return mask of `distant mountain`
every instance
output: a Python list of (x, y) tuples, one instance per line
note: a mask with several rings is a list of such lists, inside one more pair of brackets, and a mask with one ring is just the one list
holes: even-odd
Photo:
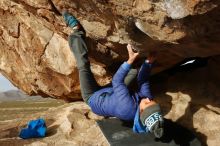
[(11, 90), (4, 92), (0, 92), (0, 101), (13, 101), (28, 100), (38, 100), (43, 98), (40, 96), (30, 96), (23, 93), (22, 91), (18, 90)]

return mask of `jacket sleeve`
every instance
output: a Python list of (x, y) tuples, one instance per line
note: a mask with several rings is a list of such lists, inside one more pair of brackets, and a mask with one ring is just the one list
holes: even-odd
[(113, 88), (117, 87), (118, 85), (125, 84), (124, 81), (125, 78), (131, 68), (131, 65), (126, 62), (124, 62), (119, 68), (113, 77), (112, 82)]
[(145, 61), (142, 65), (139, 71), (137, 79), (138, 85), (138, 93), (140, 97), (146, 97), (150, 99), (153, 99), (153, 97), (150, 90), (150, 86), (149, 79), (152, 66), (152, 64), (149, 64), (149, 63)]

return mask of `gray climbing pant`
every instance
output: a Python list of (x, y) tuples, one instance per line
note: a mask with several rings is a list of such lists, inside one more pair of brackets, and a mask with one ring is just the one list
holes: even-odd
[[(76, 31), (70, 35), (68, 39), (69, 45), (74, 56), (76, 60), (77, 66), (78, 72), (79, 70), (79, 75), (80, 87), (83, 100), (87, 103), (88, 103), (89, 97), (95, 92), (99, 90), (104, 87), (99, 86), (94, 77), (93, 73), (91, 72), (89, 59), (88, 58), (88, 50), (86, 44), (84, 40), (85, 35), (83, 31)], [(125, 78), (125, 84), (128, 86), (133, 82), (137, 75), (137, 69), (131, 69)]]

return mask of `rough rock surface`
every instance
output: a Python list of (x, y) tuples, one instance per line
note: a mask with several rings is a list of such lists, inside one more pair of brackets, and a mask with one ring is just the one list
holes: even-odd
[[(143, 57), (148, 52), (154, 50), (159, 52), (158, 58), (159, 66), (153, 71), (158, 72), (167, 68), (186, 57), (198, 56), (205, 57), (220, 54), (219, 44), (220, 34), (220, 9), (218, 0), (142, 0), (89, 0), (64, 0), (0, 0), (0, 72), (10, 80), (13, 84), (27, 93), (32, 95), (37, 94), (71, 100), (75, 100), (80, 99), (78, 77), (74, 58), (67, 44), (67, 37), (70, 33), (70, 29), (66, 27), (60, 14), (63, 9), (66, 9), (78, 18), (87, 32), (88, 38), (88, 44), (91, 51), (90, 56), (93, 63), (92, 68), (100, 84), (104, 84), (108, 82), (113, 69), (111, 68), (127, 58), (126, 43), (131, 42), (137, 44), (141, 50)], [(136, 24), (143, 32), (142, 32), (134, 25)]]
[[(9, 121), (5, 122), (0, 122), (0, 146), (10, 146), (14, 145), (19, 146), (62, 146), (60, 145), (67, 146), (95, 146), (93, 145), (100, 146), (104, 146), (108, 144), (104, 136), (94, 121), (102, 118), (95, 115), (91, 112), (89, 108), (85, 103), (81, 102), (75, 102), (75, 103), (63, 105), (59, 107), (53, 108), (45, 112), (41, 113), (34, 114), (31, 116), (18, 120)], [(40, 117), (44, 118), (48, 129), (46, 138), (24, 140), (18, 137), (21, 128), (26, 127), (26, 123), (30, 120), (36, 119)]]

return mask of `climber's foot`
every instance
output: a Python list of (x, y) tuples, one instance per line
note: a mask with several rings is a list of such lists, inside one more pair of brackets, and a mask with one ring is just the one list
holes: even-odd
[(68, 27), (70, 27), (74, 30), (81, 28), (80, 27), (79, 21), (72, 15), (65, 10), (62, 12), (62, 17), (63, 15), (64, 20)]

